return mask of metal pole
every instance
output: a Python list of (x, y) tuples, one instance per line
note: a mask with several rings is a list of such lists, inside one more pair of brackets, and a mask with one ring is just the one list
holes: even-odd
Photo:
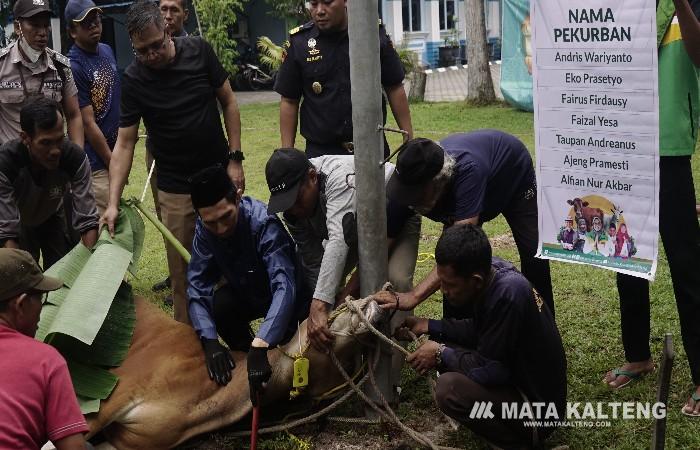
[[(388, 278), (388, 267), (386, 228), (386, 208), (383, 160), (383, 139), (382, 122), (379, 41), (377, 0), (351, 0), (347, 2), (349, 21), (349, 47), (354, 153), (356, 176), (359, 267), (362, 297), (369, 295), (380, 289)], [(382, 394), (390, 403), (395, 399), (390, 380), (391, 349), (383, 349), (377, 379)]]

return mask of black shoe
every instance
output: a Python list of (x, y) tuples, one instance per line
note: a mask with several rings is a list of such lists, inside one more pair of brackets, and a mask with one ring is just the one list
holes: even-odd
[(163, 299), (165, 305), (169, 306), (173, 306), (173, 296), (171, 295), (169, 295), (165, 297), (164, 300)]
[(157, 292), (168, 289), (171, 287), (171, 282), (170, 277), (167, 277), (167, 278), (157, 283), (152, 286), (152, 291)]

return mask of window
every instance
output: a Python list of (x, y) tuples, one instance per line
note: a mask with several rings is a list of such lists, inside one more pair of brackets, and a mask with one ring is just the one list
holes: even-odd
[(402, 9), (403, 31), (421, 31), (421, 0), (402, 0)]
[(455, 27), (455, 17), (456, 13), (455, 8), (455, 0), (439, 0), (439, 14), (440, 30), (447, 30), (451, 29)]

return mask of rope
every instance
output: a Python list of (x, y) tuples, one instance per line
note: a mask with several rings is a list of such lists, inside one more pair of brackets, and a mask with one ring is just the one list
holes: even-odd
[[(285, 431), (292, 428), (309, 423), (326, 414), (338, 407), (353, 394), (354, 390), (350, 390), (340, 397), (328, 406), (305, 418), (299, 419), (289, 423), (265, 428), (258, 430), (258, 434), (264, 434)], [(353, 380), (348, 378), (347, 374), (340, 364), (341, 374), (345, 377), (347, 382), (353, 386), (362, 386), (369, 378), (369, 371), (356, 385)], [(251, 430), (232, 433), (232, 436), (237, 437), (243, 437), (251, 435)], [(379, 357), (375, 357), (375, 361), (371, 364), (376, 367), (379, 361)], [(334, 358), (335, 354), (331, 352)]]

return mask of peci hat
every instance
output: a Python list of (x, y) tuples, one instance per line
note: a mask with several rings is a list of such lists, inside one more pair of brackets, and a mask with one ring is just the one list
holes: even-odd
[(49, 0), (17, 0), (13, 8), (13, 14), (15, 19), (28, 18), (41, 13), (46, 13), (50, 14)]
[(85, 19), (91, 11), (96, 10), (102, 14), (102, 10), (91, 0), (69, 0), (66, 5), (65, 10), (64, 17), (67, 24), (73, 22), (78, 23)]
[(387, 185), (387, 193), (389, 198), (405, 205), (413, 206), (422, 199), (425, 185), (437, 175), (443, 167), (445, 158), (445, 153), (442, 147), (434, 141), (424, 138), (415, 138), (403, 144), (398, 150), (398, 156), (395, 170)]
[(292, 207), (296, 201), (299, 189), (309, 168), (313, 166), (304, 152), (293, 148), (281, 148), (274, 151), (267, 163), (265, 169), (266, 180), (271, 194), (268, 204), (268, 214), (274, 214), (285, 211)]
[(57, 290), (63, 286), (63, 282), (58, 279), (44, 275), (36, 262), (28, 252), (22, 250), (6, 248), (0, 248), (0, 301), (4, 301), (31, 290), (45, 292)]
[(191, 198), (192, 204), (195, 210), (206, 207), (213, 206), (232, 192), (236, 192), (236, 187), (225, 170), (222, 165), (218, 164), (201, 170), (190, 177)]

